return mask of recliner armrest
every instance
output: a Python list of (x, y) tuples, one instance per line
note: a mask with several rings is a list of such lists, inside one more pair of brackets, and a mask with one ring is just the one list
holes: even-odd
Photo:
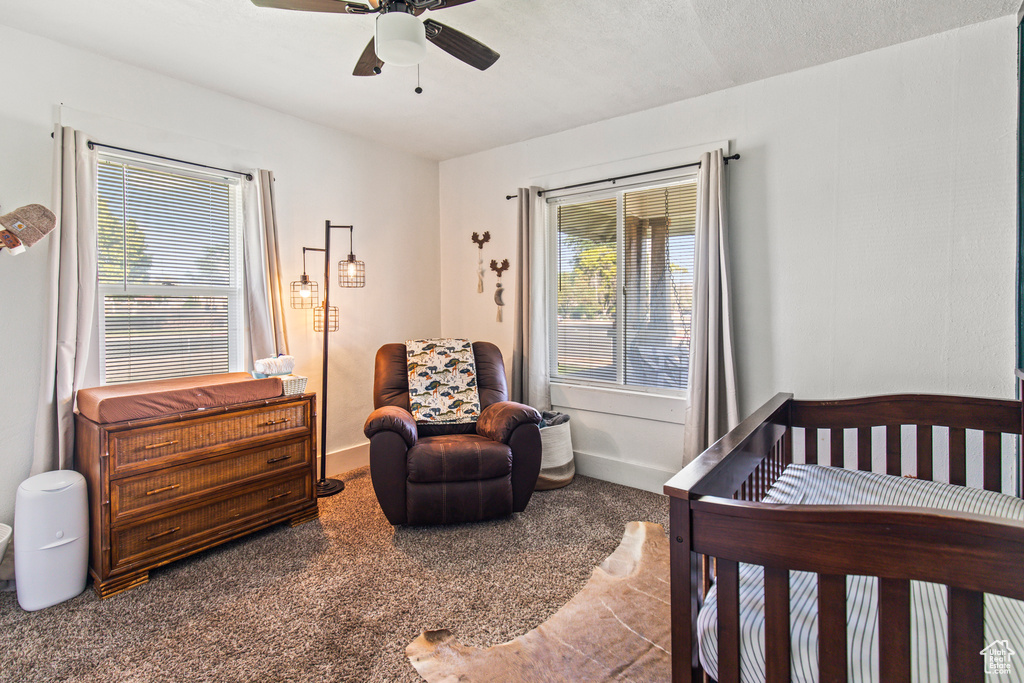
[(372, 438), (374, 434), (383, 431), (389, 431), (399, 434), (410, 448), (417, 442), (418, 432), (415, 421), (410, 413), (404, 409), (396, 406), (384, 406), (373, 411), (367, 419), (364, 425), (364, 433), (367, 438)]
[(541, 417), (538, 411), (531, 407), (523, 404), (510, 401), (500, 401), (487, 406), (481, 413), (476, 426), (477, 434), (502, 443), (507, 443), (515, 429), (522, 424), (539, 424)]

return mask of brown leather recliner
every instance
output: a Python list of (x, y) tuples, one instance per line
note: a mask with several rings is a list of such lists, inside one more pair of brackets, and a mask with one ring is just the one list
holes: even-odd
[(405, 344), (386, 344), (375, 355), (374, 409), (364, 425), (364, 433), (370, 440), (370, 470), (373, 487), (383, 512), (391, 524), (440, 524), (477, 521), (506, 516), (524, 510), (533, 492), (541, 465), (540, 414), (529, 406), (509, 401), (503, 361), (497, 346), (487, 342), (473, 342), (481, 410), (478, 422), (459, 424), (416, 423), (410, 411)]

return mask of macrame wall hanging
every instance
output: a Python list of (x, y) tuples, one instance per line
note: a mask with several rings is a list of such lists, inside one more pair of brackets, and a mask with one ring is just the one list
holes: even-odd
[(510, 265), (508, 259), (503, 259), (500, 266), (497, 261), (492, 259), (490, 263), (490, 269), (497, 274), (497, 278), (494, 300), (497, 305), (497, 311), (496, 322), (503, 322), (502, 312), (504, 305), (502, 298), (504, 290), (501, 280), (502, 273), (509, 269)]
[(482, 253), (483, 246), (490, 240), (490, 235), (489, 231), (485, 231), (481, 238), (476, 231), (472, 233), (472, 241), (478, 246), (478, 267), (477, 271), (478, 277), (478, 293), (484, 293), (484, 277), (485, 273), (484, 268)]

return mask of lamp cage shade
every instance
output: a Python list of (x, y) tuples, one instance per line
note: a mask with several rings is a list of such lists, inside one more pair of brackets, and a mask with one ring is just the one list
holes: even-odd
[(399, 11), (393, 11), (378, 15), (376, 22), (375, 43), (375, 50), (377, 57), (388, 65), (399, 66), (414, 66), (425, 59), (427, 42), (423, 23), (412, 14)]
[(290, 287), (290, 304), (293, 309), (314, 309), (320, 307), (320, 302), (317, 283), (309, 278), (304, 274), (300, 280), (291, 282)]
[[(339, 311), (338, 307), (330, 306), (328, 316), (328, 332), (336, 332), (340, 329), (339, 316)], [(321, 306), (313, 311), (313, 327), (315, 332), (324, 332), (324, 307)]]
[(364, 262), (355, 260), (354, 255), (350, 254), (348, 259), (339, 262), (338, 267), (338, 275), (339, 285), (344, 288), (361, 288), (365, 286), (365, 267)]

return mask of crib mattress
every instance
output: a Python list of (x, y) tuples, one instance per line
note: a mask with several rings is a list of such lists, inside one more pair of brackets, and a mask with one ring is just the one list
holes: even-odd
[[(981, 514), (1024, 521), (1024, 500), (999, 493), (913, 479), (813, 465), (789, 465), (767, 495), (764, 502), (783, 504), (833, 505), (886, 505), (926, 507)], [(945, 586), (911, 581), (911, 662), (913, 680), (928, 683), (947, 682), (947, 595)], [(852, 575), (847, 578), (848, 676), (850, 681), (878, 682), (878, 629), (877, 578)], [(797, 683), (818, 681), (817, 628), (817, 577), (811, 572), (790, 572), (791, 626), (791, 680)], [(739, 571), (741, 651), (741, 682), (765, 681), (763, 567), (741, 563)], [(986, 644), (1005, 640), (1018, 655), (1009, 657), (1012, 674), (999, 680), (1024, 681), (1024, 602), (986, 594), (984, 638)], [(717, 586), (712, 586), (698, 617), (699, 658), (705, 670), (712, 678), (718, 679)]]

